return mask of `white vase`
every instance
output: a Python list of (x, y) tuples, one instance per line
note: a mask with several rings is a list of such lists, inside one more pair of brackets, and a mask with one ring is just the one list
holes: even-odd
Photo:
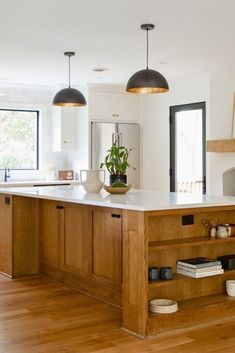
[[(84, 188), (87, 193), (96, 193), (100, 192), (104, 184), (105, 180), (105, 170), (81, 170), (80, 173), (80, 181)], [(100, 180), (100, 174), (103, 173), (103, 181)], [(83, 176), (86, 175), (86, 179), (84, 180), (83, 181)]]

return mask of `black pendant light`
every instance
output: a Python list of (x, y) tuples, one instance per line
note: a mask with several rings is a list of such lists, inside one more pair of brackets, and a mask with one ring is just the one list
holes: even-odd
[(166, 92), (170, 89), (169, 88), (168, 84), (164, 76), (160, 73), (154, 70), (148, 68), (148, 34), (149, 30), (153, 30), (155, 25), (151, 24), (142, 24), (141, 27), (142, 30), (146, 30), (147, 34), (147, 68), (139, 71), (133, 74), (130, 78), (128, 82), (127, 81), (126, 91), (133, 93), (161, 93)]
[(75, 53), (73, 52), (66, 52), (63, 54), (69, 58), (69, 87), (63, 89), (56, 93), (53, 100), (53, 105), (60, 106), (74, 107), (75, 106), (85, 106), (86, 102), (85, 98), (81, 92), (76, 89), (70, 87), (70, 57), (75, 55)]

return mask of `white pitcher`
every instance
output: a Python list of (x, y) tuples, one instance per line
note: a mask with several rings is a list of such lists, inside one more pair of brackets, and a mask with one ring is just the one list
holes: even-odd
[[(105, 170), (81, 170), (80, 173), (80, 181), (84, 188), (87, 193), (98, 193), (102, 188), (104, 184), (105, 180)], [(100, 177), (100, 173), (103, 172), (103, 182), (101, 182)], [(83, 180), (83, 175), (86, 174), (86, 178), (84, 182)]]

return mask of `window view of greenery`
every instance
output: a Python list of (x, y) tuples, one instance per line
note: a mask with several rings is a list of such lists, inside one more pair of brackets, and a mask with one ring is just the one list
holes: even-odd
[(8, 168), (13, 169), (37, 169), (37, 121), (38, 111), (24, 111), (4, 110), (0, 110), (0, 169)]

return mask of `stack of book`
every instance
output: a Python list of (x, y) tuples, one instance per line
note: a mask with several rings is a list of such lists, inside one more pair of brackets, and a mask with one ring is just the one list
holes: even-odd
[(192, 258), (188, 259), (180, 260), (177, 261), (177, 273), (194, 278), (200, 278), (217, 275), (222, 274), (225, 272), (222, 268), (221, 261), (219, 260), (214, 259), (210, 259), (203, 257), (195, 257), (197, 258)]

